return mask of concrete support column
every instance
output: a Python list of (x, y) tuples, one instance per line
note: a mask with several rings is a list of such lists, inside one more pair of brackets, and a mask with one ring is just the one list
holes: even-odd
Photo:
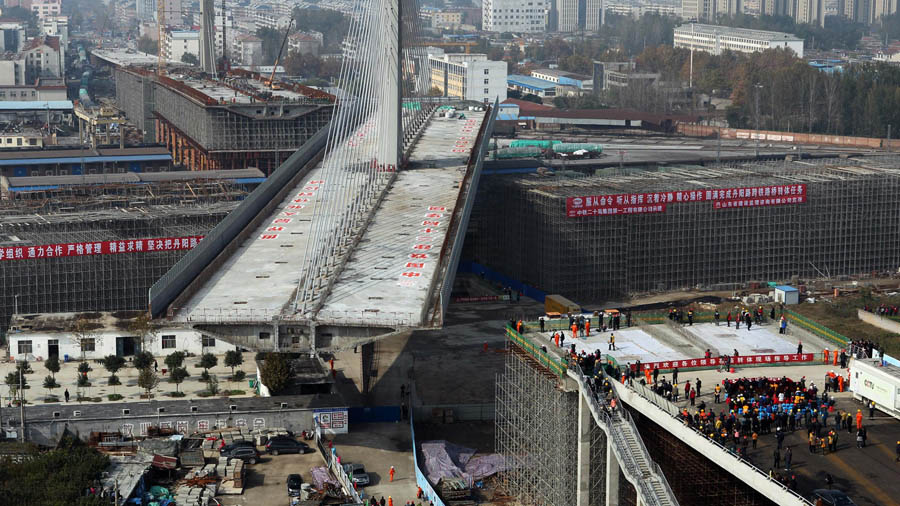
[(590, 457), (590, 432), (593, 421), (587, 400), (584, 395), (579, 394), (578, 425), (577, 466), (577, 479), (576, 502), (577, 506), (588, 506), (590, 503), (590, 468), (591, 464)]
[(613, 443), (610, 437), (607, 443), (607, 461), (606, 484), (606, 506), (619, 506), (619, 482), (621, 478), (620, 466), (612, 447)]

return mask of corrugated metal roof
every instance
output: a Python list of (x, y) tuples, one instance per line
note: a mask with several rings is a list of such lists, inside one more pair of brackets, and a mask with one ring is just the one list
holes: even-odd
[(6, 160), (0, 160), (0, 166), (20, 166), (49, 164), (78, 164), (85, 163), (108, 162), (152, 161), (170, 161), (172, 157), (168, 155), (139, 155), (117, 156), (97, 156), (75, 157), (59, 157), (57, 158), (51, 157), (10, 159)]
[(263, 173), (256, 168), (249, 169), (204, 171), (181, 171), (138, 173), (127, 173), (80, 175), (46, 176), (8, 177), (10, 191), (33, 191), (49, 189), (55, 189), (61, 186), (74, 185), (88, 185), (125, 183), (136, 184), (154, 182), (177, 181), (186, 181), (204, 179), (234, 180), (240, 183), (261, 183), (266, 179)]
[(140, 179), (147, 182), (162, 181), (171, 181), (201, 179), (231, 179), (254, 178), (261, 178), (265, 179), (265, 174), (258, 169), (252, 168), (247, 169), (225, 170), (193, 171), (180, 171), (158, 172), (143, 173), (139, 174)]
[(509, 75), (507, 78), (507, 82), (520, 86), (538, 90), (555, 89), (557, 84), (550, 81), (523, 75)]
[(0, 111), (25, 110), (73, 110), (73, 101), (65, 100), (63, 101), (0, 101)]

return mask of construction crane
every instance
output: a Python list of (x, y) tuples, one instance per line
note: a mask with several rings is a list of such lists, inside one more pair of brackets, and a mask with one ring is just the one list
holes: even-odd
[(272, 71), (267, 81), (264, 81), (264, 84), (268, 86), (273, 90), (277, 90), (281, 88), (274, 80), (275, 74), (288, 37), (294, 20), (293, 16), (291, 16), (288, 27), (287, 28), (278, 54), (274, 63)]
[(477, 42), (467, 41), (453, 42), (443, 41), (422, 41), (413, 44), (414, 46), (427, 47), (429, 46), (434, 47), (465, 47), (465, 54), (470, 54), (471, 48), (476, 46), (479, 44)]

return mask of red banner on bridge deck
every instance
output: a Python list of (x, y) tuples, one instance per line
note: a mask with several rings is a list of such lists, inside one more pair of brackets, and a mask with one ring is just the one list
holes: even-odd
[[(793, 184), (756, 187), (744, 187), (627, 194), (622, 194), (570, 197), (566, 199), (566, 213), (568, 218), (592, 216), (665, 212), (667, 204), (672, 204), (709, 201), (714, 203), (714, 209), (724, 209), (738, 207), (750, 207), (802, 203), (806, 201), (806, 184)], [(630, 212), (622, 212), (626, 208)]]
[[(734, 356), (729, 357), (730, 361), (730, 365), (741, 365), (745, 366), (766, 365), (781, 363), (809, 362), (814, 360), (814, 354), (810, 353), (802, 354), (772, 354), (760, 355)], [(677, 368), (716, 367), (725, 365), (725, 359), (722, 357), (714, 357), (710, 358), (702, 358), (657, 362), (641, 363), (641, 369), (651, 371), (655, 368), (662, 370), (672, 369)], [(632, 364), (632, 370), (636, 364)]]
[(158, 251), (186, 250), (194, 248), (205, 236), (187, 236), (185, 237), (175, 237), (134, 239), (114, 241), (84, 242), (8, 247), (0, 247), (0, 261), (22, 260), (79, 256), (153, 252)]

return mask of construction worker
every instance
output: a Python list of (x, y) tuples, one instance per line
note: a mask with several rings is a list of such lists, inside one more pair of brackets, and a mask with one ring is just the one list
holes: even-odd
[(716, 309), (714, 313), (714, 318), (716, 326), (719, 326), (720, 316), (718, 309)]
[(828, 348), (825, 348), (823, 351), (823, 357), (824, 359), (823, 363), (827, 365), (829, 362), (830, 353)]
[(732, 320), (732, 316), (731, 311), (728, 311), (726, 318), (727, 327), (731, 328), (730, 327), (730, 325)]
[(553, 337), (557, 348), (560, 347), (559, 335), (558, 333), (554, 333)]
[(585, 329), (586, 337), (590, 337), (590, 322), (591, 322), (590, 318), (589, 318), (585, 320)]
[(838, 378), (838, 384), (839, 392), (843, 392), (844, 390), (844, 379), (842, 375), (839, 375)]
[(832, 365), (835, 366), (837, 366), (839, 357), (838, 350), (836, 349), (832, 355), (833, 355)]
[(573, 323), (571, 326), (572, 336), (573, 340), (577, 340), (578, 336), (578, 328), (577, 323)]
[(615, 343), (615, 337), (613, 333), (611, 333), (609, 338), (608, 347), (608, 351), (611, 350), (616, 350)]
[(522, 334), (523, 328), (524, 326), (522, 320), (520, 320), (517, 322), (516, 329), (519, 334)]
[(857, 410), (856, 419), (856, 424), (857, 430), (861, 430), (863, 425), (862, 423), (863, 417), (863, 415), (860, 408)]
[(645, 367), (644, 370), (644, 371), (646, 382), (649, 386), (651, 383), (651, 371), (650, 369)]
[(393, 482), (394, 477), (395, 473), (395, 469), (394, 466), (391, 466), (389, 471), (390, 481), (391, 482)]

